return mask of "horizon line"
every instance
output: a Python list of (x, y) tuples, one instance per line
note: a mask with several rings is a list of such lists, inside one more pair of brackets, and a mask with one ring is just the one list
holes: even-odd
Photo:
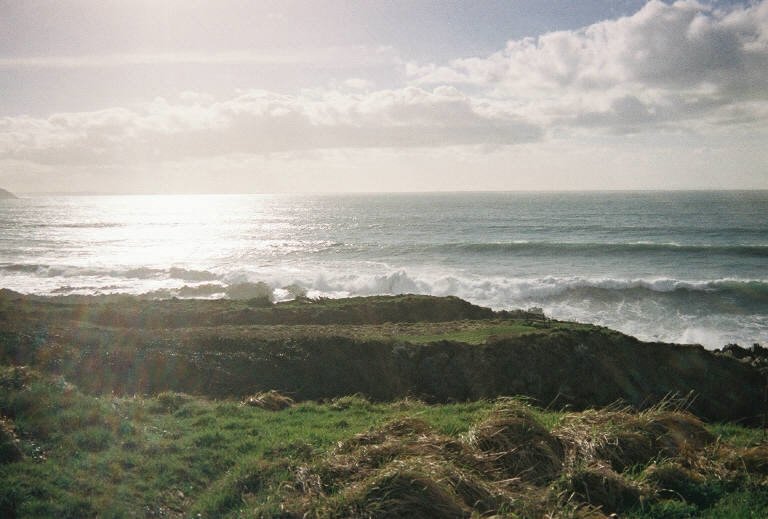
[(402, 194), (474, 194), (509, 193), (610, 193), (675, 192), (757, 192), (768, 191), (768, 187), (764, 188), (614, 188), (592, 189), (527, 189), (475, 190), (415, 190), (393, 191), (267, 191), (233, 192), (163, 192), (117, 191), (113, 192), (99, 191), (18, 191), (5, 190), (15, 195), (33, 197), (44, 196), (232, 196), (255, 195), (379, 195)]

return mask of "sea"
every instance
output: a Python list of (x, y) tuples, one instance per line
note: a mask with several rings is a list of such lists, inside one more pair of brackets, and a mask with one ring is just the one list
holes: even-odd
[(456, 296), (493, 309), (541, 308), (548, 317), (603, 325), (645, 340), (700, 344), (713, 349), (728, 344), (768, 344), (768, 191), (697, 192), (547, 192), (272, 195), (33, 196), (0, 201), (0, 288), (40, 295), (134, 294), (152, 298), (199, 298), (248, 297), (266, 293), (278, 301), (302, 295), (313, 298), (411, 293)]

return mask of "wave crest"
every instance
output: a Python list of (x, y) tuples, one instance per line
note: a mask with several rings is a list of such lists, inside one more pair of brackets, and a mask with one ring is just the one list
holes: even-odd
[(552, 242), (517, 241), (500, 243), (465, 243), (443, 244), (434, 247), (442, 252), (450, 252), (454, 251), (487, 255), (520, 253), (548, 255), (567, 253), (589, 254), (598, 252), (602, 254), (669, 253), (714, 254), (759, 257), (768, 257), (768, 245), (757, 244), (747, 245), (690, 244), (643, 242), (620, 243), (574, 242)]

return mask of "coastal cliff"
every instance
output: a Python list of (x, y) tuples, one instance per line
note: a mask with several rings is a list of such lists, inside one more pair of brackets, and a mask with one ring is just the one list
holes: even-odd
[(430, 402), (466, 401), (522, 394), (543, 407), (582, 409), (622, 402), (639, 409), (656, 404), (669, 395), (690, 396), (690, 410), (706, 420), (758, 422), (763, 414), (765, 377), (750, 364), (694, 346), (644, 342), (602, 327), (549, 320), (534, 312), (493, 312), (458, 299), (423, 296), (396, 296), (313, 301), (305, 300), (274, 304), (262, 301), (198, 300), (144, 301), (129, 297), (39, 298), (3, 291), (0, 295), (1, 362), (30, 365), (61, 374), (83, 389), (94, 393), (155, 394), (169, 390), (220, 398), (239, 397), (274, 388), (301, 400), (318, 400), (358, 393), (383, 402), (411, 396)]

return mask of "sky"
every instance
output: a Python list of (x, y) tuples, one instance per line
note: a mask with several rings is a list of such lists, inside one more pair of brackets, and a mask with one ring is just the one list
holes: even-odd
[(247, 1), (219, 0), (0, 0), (0, 187), (19, 193), (212, 193), (507, 190), (768, 189), (768, 1), (517, 0), (457, 1), (403, 0)]

